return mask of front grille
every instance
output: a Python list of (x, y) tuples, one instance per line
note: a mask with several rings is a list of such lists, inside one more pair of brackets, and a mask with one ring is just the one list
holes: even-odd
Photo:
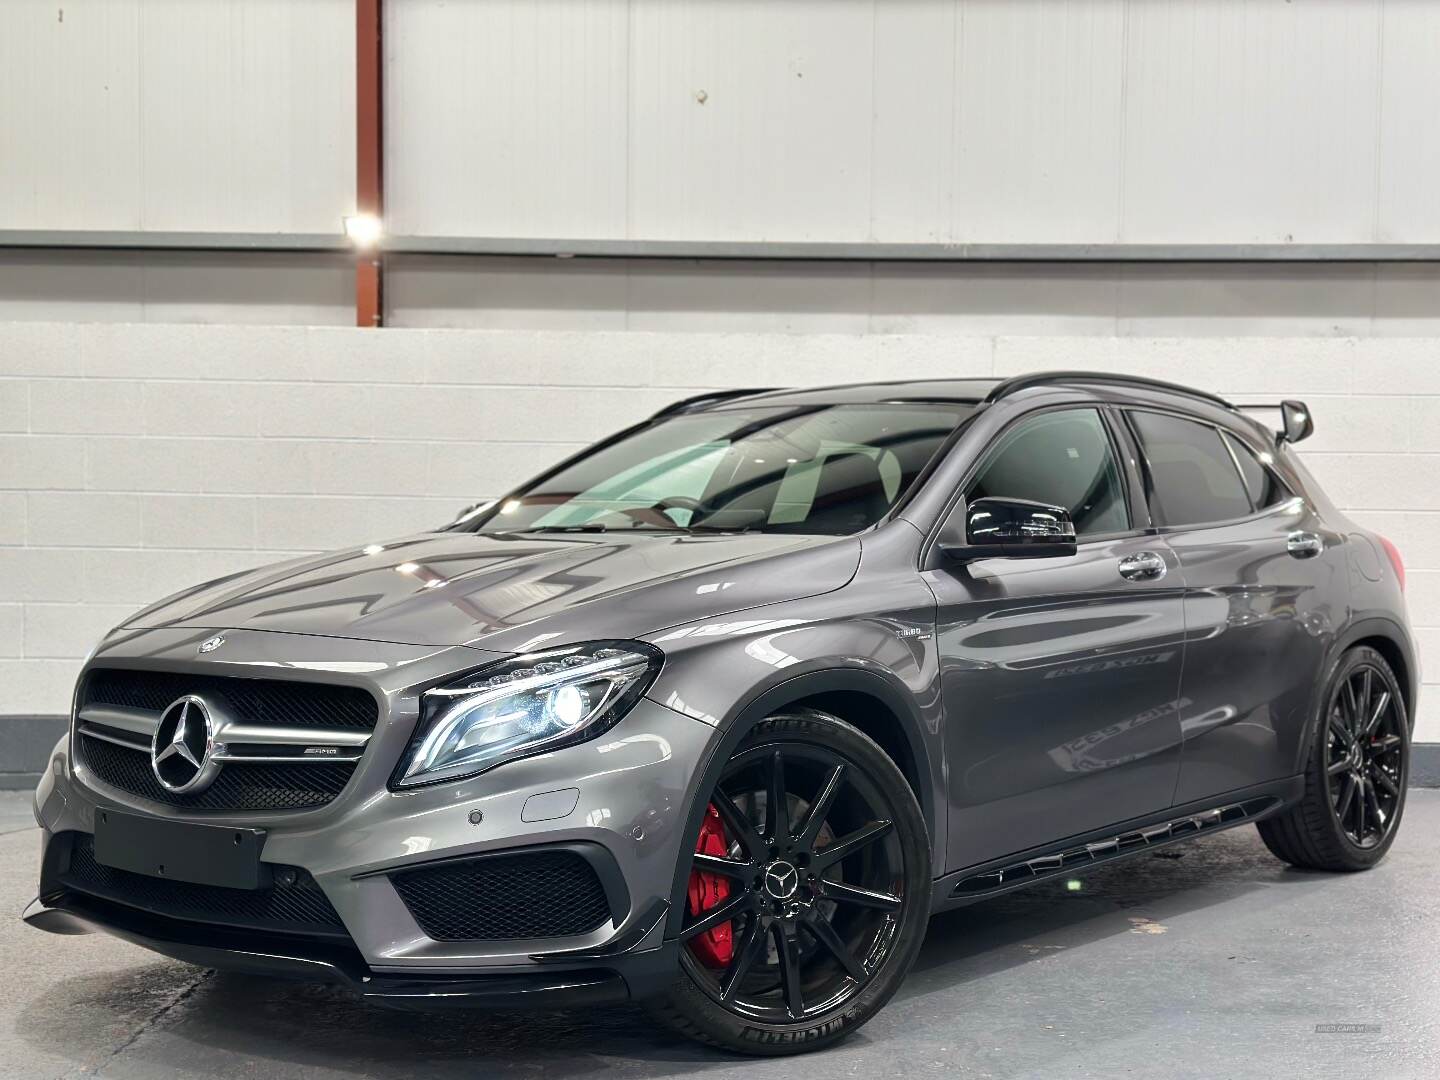
[(453, 861), (391, 874), (392, 882), (422, 930), (433, 939), (443, 941), (504, 940), (573, 936), (592, 932), (611, 918), (609, 902), (594, 869), (585, 858), (569, 850), (548, 850)]
[[(298, 867), (271, 866), (278, 883), (259, 890), (238, 889), (166, 880), (104, 866), (95, 860), (92, 835), (72, 832), (69, 866), (59, 877), (59, 883), (69, 890), (173, 918), (250, 929), (314, 935), (345, 936), (344, 926), (325, 894), (307, 871)], [(291, 879), (280, 885), (279, 879)]]
[(311, 809), (329, 804), (344, 788), (356, 766), (352, 763), (278, 765), (229, 763), (222, 767), (211, 786), (196, 794), (173, 794), (160, 785), (153, 773), (148, 751), (127, 748), (88, 736), (80, 736), (80, 760), (102, 783), (154, 802), (204, 811), (247, 811)]
[(377, 700), (363, 688), (313, 683), (123, 669), (96, 668), (88, 672), (78, 705), (104, 705), (160, 712), (183, 695), (197, 694), (220, 705), (233, 716), (255, 726), (279, 724), (355, 730), (374, 730), (378, 715)]
[[(227, 812), (305, 810), (327, 805), (341, 793), (356, 769), (356, 762), (337, 758), (304, 760), (297, 754), (295, 763), (231, 762), (224, 765), (211, 785), (198, 793), (174, 794), (160, 785), (152, 770), (147, 735), (137, 738), (122, 731), (107, 731), (139, 745), (119, 745), (85, 732), (86, 727), (105, 732), (104, 724), (86, 723), (86, 708), (107, 707), (153, 718), (154, 723), (175, 700), (194, 693), (236, 722), (258, 729), (280, 726), (313, 730), (317, 744), (325, 742), (324, 733), (373, 732), (379, 715), (377, 699), (362, 687), (160, 671), (96, 668), (86, 674), (78, 699), (79, 720), (75, 751), (78, 761), (101, 783), (155, 803), (203, 811)], [(283, 755), (294, 748), (278, 746), (267, 755), (268, 747), (247, 745), (230, 751), (249, 751), (261, 757)]]

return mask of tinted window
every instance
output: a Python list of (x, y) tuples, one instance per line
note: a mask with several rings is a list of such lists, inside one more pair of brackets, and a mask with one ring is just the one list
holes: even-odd
[(1152, 511), (1160, 525), (1181, 526), (1239, 518), (1251, 514), (1251, 504), (1235, 464), (1218, 431), (1211, 426), (1168, 415), (1138, 411), (1131, 414), (1141, 442), (1150, 475)]
[(847, 534), (873, 525), (913, 482), (952, 431), (971, 410), (963, 406), (895, 404), (751, 408), (681, 414), (655, 422), (615, 442), (600, 445), (566, 467), (478, 515), (463, 526), (483, 532), (559, 531), (698, 530)]
[(1245, 487), (1254, 507), (1260, 510), (1279, 503), (1289, 497), (1289, 492), (1270, 469), (1266, 467), (1246, 445), (1226, 432), (1224, 438), (1233, 451), (1236, 461), (1239, 466)]
[(1120, 473), (1104, 423), (1094, 409), (1052, 411), (1024, 420), (1004, 433), (985, 461), (966, 495), (967, 502), (982, 497), (1002, 497), (1026, 499), (1065, 507), (1071, 515), (1078, 535), (1122, 532), (1130, 528)]

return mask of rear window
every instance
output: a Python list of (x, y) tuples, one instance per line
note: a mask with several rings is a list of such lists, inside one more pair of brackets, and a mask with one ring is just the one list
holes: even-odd
[(1278, 504), (1290, 497), (1289, 491), (1272, 471), (1242, 442), (1227, 432), (1224, 436), (1226, 442), (1233, 452), (1241, 473), (1244, 484), (1255, 509), (1262, 509)]
[(1184, 526), (1241, 518), (1252, 512), (1250, 497), (1230, 452), (1216, 427), (1166, 414), (1138, 411), (1130, 413), (1149, 472), (1151, 510), (1159, 525)]

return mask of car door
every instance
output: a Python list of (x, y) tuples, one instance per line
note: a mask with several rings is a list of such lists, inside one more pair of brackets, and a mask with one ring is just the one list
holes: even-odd
[(1120, 455), (1107, 412), (1099, 407), (1066, 407), (1029, 413), (1003, 430), (963, 485), (952, 514), (963, 514), (966, 500), (986, 496), (1021, 498), (1062, 505), (1076, 524), (1078, 553), (1069, 557), (952, 562), (932, 555), (923, 576), (935, 595), (950, 801), (948, 868), (954, 870), (1167, 808), (1178, 774), (1179, 721), (1176, 710), (1183, 654), (1182, 587), (1176, 558), (1162, 538), (1144, 535), (1143, 507)]
[(1328, 529), (1306, 502), (1292, 494), (1273, 468), (1273, 452), (1233, 432), (1193, 418), (1161, 411), (1133, 410), (1127, 416), (1139, 442), (1152, 518), (1179, 559), (1185, 580), (1186, 658), (1181, 690), (1182, 757), (1176, 802), (1205, 800), (1294, 773), (1329, 635), (1345, 614), (1332, 608), (1329, 598), (1347, 595), (1346, 566), (1338, 535)]

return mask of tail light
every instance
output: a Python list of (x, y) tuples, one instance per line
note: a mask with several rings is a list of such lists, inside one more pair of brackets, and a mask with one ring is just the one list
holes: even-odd
[(1396, 546), (1386, 537), (1376, 535), (1379, 542), (1383, 548), (1390, 562), (1403, 593), (1405, 586), (1405, 571), (1403, 561), (1400, 553)]

